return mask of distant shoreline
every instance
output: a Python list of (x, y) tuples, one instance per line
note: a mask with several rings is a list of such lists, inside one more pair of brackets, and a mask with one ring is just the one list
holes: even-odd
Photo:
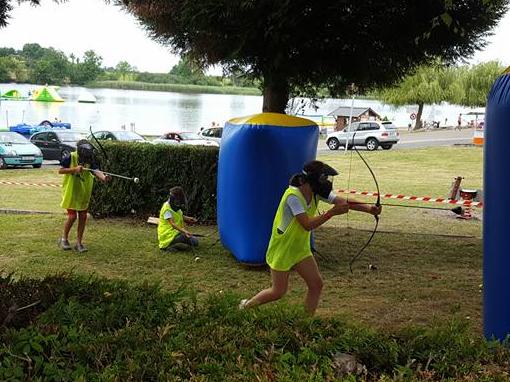
[(213, 94), (246, 95), (261, 96), (261, 91), (257, 88), (238, 87), (228, 86), (208, 86), (204, 85), (182, 84), (152, 83), (133, 81), (94, 81), (87, 84), (85, 87), (90, 88), (103, 88), (129, 90), (159, 91), (168, 92)]

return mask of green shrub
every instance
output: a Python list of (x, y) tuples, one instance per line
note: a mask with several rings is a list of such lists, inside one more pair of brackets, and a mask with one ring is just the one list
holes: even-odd
[[(214, 381), (330, 381), (334, 380), (357, 381), (507, 381), (510, 349), (496, 343), (488, 343), (473, 333), (467, 324), (455, 321), (440, 323), (432, 328), (411, 328), (403, 332), (384, 333), (332, 317), (308, 318), (300, 307), (288, 307), (282, 303), (245, 311), (237, 310), (239, 296), (228, 294), (212, 294), (199, 299), (192, 290), (181, 288), (170, 293), (148, 284), (136, 286), (120, 281), (62, 275), (39, 280), (3, 278), (0, 274), (0, 297), (9, 301), (5, 306), (22, 305), (37, 298), (42, 303), (26, 310), (33, 318), (20, 327), (12, 321), (0, 329), (0, 381), (34, 380), (55, 381), (69, 380), (96, 381), (164, 381), (173, 380)], [(352, 354), (366, 366), (367, 374), (359, 377), (351, 376), (341, 379), (336, 373), (333, 356), (338, 352)]]
[(96, 216), (126, 216), (135, 214), (139, 216), (158, 215), (162, 204), (167, 200), (170, 187), (179, 185), (183, 187), (188, 197), (188, 206), (187, 215), (196, 217), (202, 221), (214, 221), (216, 217), (216, 189), (218, 154), (219, 150), (215, 147), (159, 145), (136, 143), (103, 143), (108, 159), (102, 158), (102, 169), (112, 173), (139, 178), (139, 183), (113, 177), (108, 184), (96, 184), (93, 191), (90, 207), (91, 213)]

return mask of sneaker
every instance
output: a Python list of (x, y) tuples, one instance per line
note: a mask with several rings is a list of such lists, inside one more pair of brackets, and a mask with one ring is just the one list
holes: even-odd
[(60, 238), (58, 242), (58, 245), (61, 249), (66, 250), (71, 250), (71, 246), (68, 240), (64, 239), (65, 238)]
[(77, 252), (82, 253), (87, 252), (88, 250), (84, 245), (80, 243), (80, 244), (77, 243), (74, 247), (74, 248)]
[(238, 307), (239, 310), (243, 310), (246, 309), (246, 306), (249, 300), (247, 299), (242, 299), (239, 304)]

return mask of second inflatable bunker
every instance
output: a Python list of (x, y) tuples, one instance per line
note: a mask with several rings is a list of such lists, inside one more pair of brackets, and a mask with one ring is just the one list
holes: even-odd
[(219, 158), (218, 179), (218, 228), (222, 244), (242, 263), (253, 265), (265, 264), (265, 254), (270, 237), (273, 220), (280, 200), (292, 175), (301, 171), (304, 164), (316, 157), (319, 134), (319, 129), (316, 123), (307, 119), (275, 113), (264, 113), (245, 117), (232, 119), (225, 124), (223, 132)]

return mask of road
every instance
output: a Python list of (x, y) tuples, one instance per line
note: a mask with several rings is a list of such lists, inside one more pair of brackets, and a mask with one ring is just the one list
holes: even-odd
[[(463, 129), (462, 131), (448, 130), (429, 131), (419, 132), (414, 132), (400, 131), (401, 139), (399, 143), (391, 148), (398, 150), (412, 149), (439, 146), (448, 146), (456, 144), (468, 144), (472, 143), (473, 131), (472, 129)], [(318, 153), (321, 154), (335, 153), (335, 151), (331, 151), (326, 145), (326, 140), (320, 139), (318, 147)], [(43, 164), (45, 166), (59, 166), (59, 161), (49, 161), (45, 160)], [(361, 150), (364, 148), (358, 148)]]
[[(452, 130), (425, 131), (415, 132), (400, 131), (400, 141), (398, 144), (394, 145), (392, 149), (402, 150), (439, 146), (448, 146), (456, 144), (468, 144), (472, 143), (473, 129), (464, 129), (460, 131)], [(324, 154), (329, 152), (334, 153), (326, 145), (326, 141), (321, 139), (319, 143), (318, 150), (319, 153)]]

